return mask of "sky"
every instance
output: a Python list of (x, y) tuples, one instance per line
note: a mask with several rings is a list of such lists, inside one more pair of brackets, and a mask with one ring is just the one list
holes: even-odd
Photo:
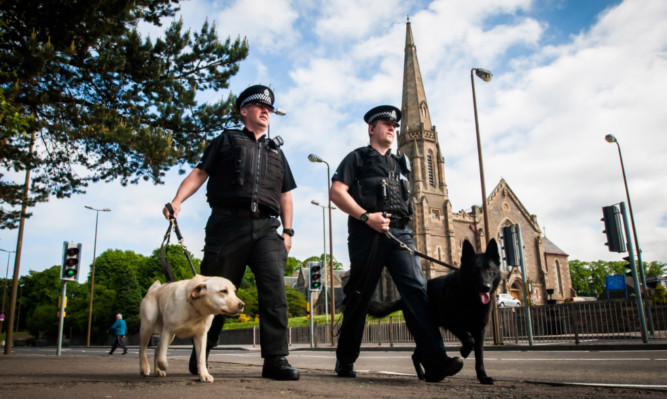
[[(363, 114), (380, 103), (401, 106), (403, 63), (407, 16), (410, 21), (432, 121), (437, 126), (450, 199), (455, 212), (482, 205), (470, 76), (473, 66), (491, 70), (495, 76), (488, 84), (478, 79), (475, 83), (487, 194), (504, 178), (528, 211), (536, 216), (543, 233), (574, 260), (621, 260), (624, 255), (607, 251), (601, 207), (627, 201), (617, 145), (605, 142), (605, 135), (614, 134), (621, 148), (643, 261), (667, 262), (667, 186), (664, 175), (667, 164), (667, 2), (660, 0), (545, 0), (541, 1), (519, 0), (368, 0), (244, 0), (228, 1), (194, 0), (183, 2), (179, 18), (196, 32), (206, 19), (215, 22), (220, 39), (246, 37), (251, 51), (229, 86), (234, 95), (253, 84), (270, 84), (276, 95), (276, 106), (288, 112), (286, 116), (272, 116), (271, 136), (280, 135), (298, 187), (293, 191), (295, 236), (290, 256), (302, 260), (329, 250), (328, 225), (325, 242), (323, 219), (325, 210), (310, 203), (326, 204), (328, 179), (348, 151), (369, 144)], [(90, 186), (86, 194), (37, 205), (25, 226), (20, 275), (61, 264), (63, 240), (83, 244), (81, 283), (85, 278), (94, 255), (109, 249), (130, 250), (147, 256), (160, 246), (167, 224), (160, 211), (173, 197), (184, 176), (173, 170), (162, 185), (145, 184), (123, 187), (117, 182)], [(209, 212), (203, 188), (184, 203), (178, 220), (188, 249), (198, 258), (202, 256), (204, 228)], [(347, 246), (347, 214), (333, 209), (333, 256), (349, 269)], [(0, 232), (0, 249), (16, 250), (17, 230)], [(0, 271), (7, 261), (9, 275), (13, 274), (14, 256), (0, 251)], [(96, 213), (83, 206), (112, 209), (99, 214), (97, 244), (95, 248)], [(213, 101), (229, 92), (201, 93), (201, 101)], [(154, 38), (161, 34), (159, 29), (141, 25), (142, 34)], [(308, 162), (307, 155), (316, 153), (330, 165)]]

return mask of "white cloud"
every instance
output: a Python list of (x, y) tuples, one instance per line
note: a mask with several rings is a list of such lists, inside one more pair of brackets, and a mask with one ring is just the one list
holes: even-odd
[(229, 34), (233, 39), (239, 35), (247, 37), (251, 52), (257, 51), (268, 53), (275, 53), (296, 44), (302, 35), (294, 28), (293, 24), (298, 17), (297, 11), (293, 9), (290, 0), (273, 0), (269, 1), (255, 0), (238, 0), (230, 7), (219, 11), (216, 17), (218, 30), (223, 37)]

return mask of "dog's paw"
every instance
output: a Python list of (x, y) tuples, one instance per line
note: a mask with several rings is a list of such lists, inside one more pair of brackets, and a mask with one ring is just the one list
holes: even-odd
[(166, 375), (167, 375), (165, 371), (161, 369), (156, 369), (155, 372), (155, 376), (158, 377), (166, 377)]
[(200, 374), (199, 378), (200, 382), (207, 382), (211, 383), (214, 382), (214, 378), (209, 374), (208, 373), (206, 374)]
[(150, 376), (150, 369), (148, 368), (142, 368), (140, 371), (140, 375), (145, 376)]

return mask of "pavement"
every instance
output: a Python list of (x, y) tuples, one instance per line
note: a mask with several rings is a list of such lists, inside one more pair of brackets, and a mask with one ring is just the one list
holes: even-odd
[[(140, 376), (136, 346), (125, 356), (118, 354), (107, 356), (108, 347), (68, 348), (58, 357), (54, 348), (50, 347), (40, 353), (29, 350), (16, 350), (13, 354), (0, 356), (0, 398), (13, 398), (143, 398), (223, 397), (228, 398), (305, 398), (325, 395), (330, 398), (482, 398), (528, 398), (532, 399), (574, 397), (579, 398), (665, 398), (665, 390), (635, 389), (628, 387), (580, 386), (507, 380), (496, 381), (495, 385), (481, 385), (475, 378), (462, 376), (449, 377), (440, 383), (430, 384), (417, 380), (414, 375), (391, 375), (375, 373), (365, 373), (354, 379), (337, 378), (329, 367), (302, 369), (300, 381), (275, 381), (262, 378), (259, 354), (254, 364), (247, 364), (213, 361), (209, 363), (209, 372), (216, 378), (213, 383), (200, 383), (197, 377), (189, 374), (187, 364), (189, 345), (170, 346), (168, 376), (163, 378)], [(631, 343), (597, 343), (567, 344), (486, 346), (485, 351), (512, 350), (626, 350), (667, 349), (667, 342)], [(366, 344), (361, 351), (413, 351), (412, 345), (379, 346)], [(247, 345), (218, 346), (215, 351), (241, 351), (259, 352), (259, 346)], [(305, 343), (290, 346), (290, 351), (334, 351), (333, 347), (325, 344), (313, 349)], [(88, 354), (74, 354), (75, 349), (88, 349)], [(173, 349), (181, 349), (178, 356), (171, 356)], [(153, 357), (151, 349), (148, 356), (152, 366)]]

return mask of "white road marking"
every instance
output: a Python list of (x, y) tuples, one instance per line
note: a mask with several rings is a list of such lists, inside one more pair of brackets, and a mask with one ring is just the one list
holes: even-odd
[(569, 382), (563, 382), (562, 384), (574, 385), (589, 386), (611, 387), (618, 388), (655, 388), (666, 389), (667, 385), (660, 385), (638, 384), (622, 384), (600, 383), (591, 383)]

